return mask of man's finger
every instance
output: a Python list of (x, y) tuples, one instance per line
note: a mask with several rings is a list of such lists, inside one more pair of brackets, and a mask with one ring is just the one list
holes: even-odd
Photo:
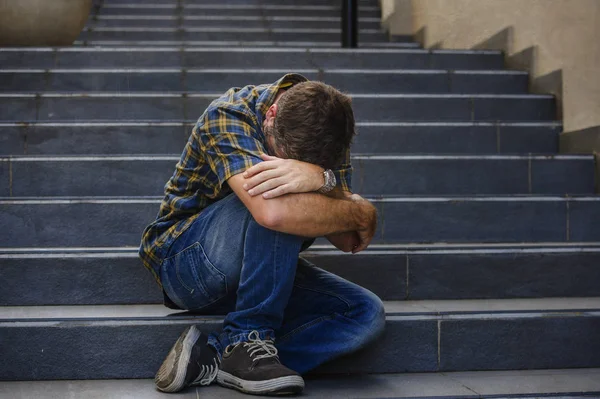
[(263, 194), (263, 198), (268, 199), (275, 198), (288, 193), (292, 192), (291, 186), (288, 184), (283, 184), (278, 187)]
[(259, 173), (246, 180), (247, 181), (243, 184), (243, 188), (249, 191), (256, 187), (258, 185), (264, 182), (281, 176), (285, 172), (280, 169), (269, 169), (271, 170), (266, 170)]
[(273, 178), (263, 182), (247, 192), (252, 196), (255, 196), (276, 188), (286, 183), (285, 178)]
[(277, 166), (276, 162), (272, 161), (266, 161), (257, 164), (246, 170), (243, 174), (243, 178), (248, 178), (261, 172), (265, 170), (272, 169), (276, 168)]

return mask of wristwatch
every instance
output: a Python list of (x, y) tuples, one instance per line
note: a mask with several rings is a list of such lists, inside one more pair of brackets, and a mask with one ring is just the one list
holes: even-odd
[(324, 182), (323, 186), (318, 189), (317, 191), (324, 194), (329, 192), (335, 187), (337, 183), (335, 175), (331, 169), (328, 169), (323, 172), (324, 176)]

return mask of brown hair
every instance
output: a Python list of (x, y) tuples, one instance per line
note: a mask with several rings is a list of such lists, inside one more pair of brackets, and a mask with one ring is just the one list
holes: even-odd
[(278, 111), (274, 122), (273, 135), (277, 144), (284, 152), (288, 158), (296, 159), (318, 165), (327, 169), (337, 168), (344, 161), (346, 152), (350, 147), (355, 131), (355, 122), (350, 98), (332, 87), (321, 82), (311, 81), (297, 84), (285, 92), (278, 101)]

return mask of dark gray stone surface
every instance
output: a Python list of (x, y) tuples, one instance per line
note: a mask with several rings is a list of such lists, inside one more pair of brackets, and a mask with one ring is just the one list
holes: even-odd
[[(363, 184), (354, 184), (358, 192), (367, 195), (465, 195), (476, 193), (481, 195), (490, 194), (528, 194), (528, 160), (467, 160), (455, 159), (447, 160), (443, 159), (433, 160), (424, 159), (418, 160), (380, 160), (358, 159), (353, 164), (355, 171), (355, 181)], [(556, 190), (562, 189), (562, 180), (555, 179)]]
[(5, 196), (10, 196), (10, 161), (5, 159), (0, 159), (0, 195)]
[[(487, 125), (451, 125), (447, 126), (417, 125), (408, 125), (395, 126), (358, 126), (352, 149), (353, 154), (416, 154), (493, 154), (497, 152), (497, 129), (501, 129), (500, 153), (552, 153), (557, 151), (557, 135), (561, 128), (547, 127), (511, 127)], [(180, 154), (193, 127), (193, 122), (182, 126), (89, 126), (41, 126), (31, 125), (27, 127), (0, 127), (0, 155), (42, 154), (47, 155), (72, 154)]]
[(552, 121), (557, 119), (554, 98), (524, 98), (478, 98), (473, 101), (474, 113), (474, 120), (491, 120), (514, 121)]
[(0, 156), (9, 155), (18, 155), (23, 154), (24, 150), (25, 142), (25, 136), (28, 129), (25, 127), (0, 127)]
[(227, 52), (214, 50), (196, 51), (187, 50), (183, 52), (179, 51), (126, 51), (126, 49), (81, 49), (73, 48), (68, 51), (57, 51), (55, 62), (53, 52), (34, 52), (25, 50), (16, 52), (0, 52), (0, 56), (6, 68), (58, 68), (151, 67), (155, 68), (164, 67), (215, 68), (250, 68), (254, 69), (267, 68), (289, 69), (330, 68), (425, 69), (503, 69), (503, 59), (501, 53), (473, 53), (469, 54), (450, 52), (405, 51), (371, 50), (367, 52), (331, 52), (315, 50), (280, 51), (243, 51)]
[(323, 81), (335, 87), (344, 92), (353, 93), (442, 93), (448, 92), (448, 82), (447, 75), (443, 73), (415, 74), (408, 73), (372, 74), (349, 75), (337, 73), (331, 73), (325, 72)]
[[(437, 159), (405, 159), (391, 160), (354, 158), (353, 190), (366, 196), (389, 195), (467, 195), (473, 193), (484, 195), (529, 194), (529, 184), (529, 159)], [(173, 160), (149, 159), (117, 160), (93, 160), (53, 161), (43, 160), (13, 161), (12, 174), (12, 194), (17, 197), (36, 196), (162, 196), (164, 186), (173, 173), (179, 157), (172, 155)], [(532, 174), (533, 194), (593, 193), (593, 159), (583, 161), (575, 160), (533, 160)]]
[[(223, 92), (232, 87), (274, 82), (282, 76), (283, 72), (223, 73), (205, 73), (190, 71), (185, 74), (178, 72), (158, 73), (160, 72), (144, 73), (129, 72), (111, 73), (52, 72), (48, 73), (16, 72), (1, 73), (0, 90), (15, 92), (58, 91), (99, 91), (118, 92), (141, 91), (197, 91), (213, 93)], [(398, 73), (354, 74), (325, 72), (321, 74), (304, 72), (305, 76), (312, 80), (321, 80), (345, 92), (354, 93), (450, 93), (519, 93), (523, 92), (519, 81), (514, 78), (522, 75), (503, 74), (460, 74), (461, 84), (459, 88), (451, 81), (453, 74), (436, 72), (428, 73)], [(469, 86), (462, 90), (461, 86)]]
[[(138, 326), (90, 326), (83, 322), (60, 322), (48, 327), (18, 327), (0, 328), (0, 346), (5, 360), (0, 373), (0, 380), (17, 380), (121, 378), (127, 375), (133, 378), (149, 378), (153, 376), (171, 347), (186, 326), (182, 324), (171, 324), (164, 322), (157, 325), (149, 324)], [(219, 328), (220, 320), (203, 322), (202, 329), (206, 332)], [(189, 324), (195, 323), (190, 320)]]
[(27, 92), (44, 91), (47, 87), (47, 75), (43, 73), (33, 73), (21, 72), (17, 73), (11, 72), (0, 72), (0, 90), (7, 92)]
[(531, 172), (532, 192), (540, 194), (595, 194), (595, 171), (593, 159), (564, 161), (550, 159), (535, 159), (531, 161)]
[(337, 359), (316, 369), (313, 374), (328, 373), (378, 373), (401, 372), (416, 372), (435, 371), (437, 367), (437, 320), (415, 320), (409, 321), (387, 320), (385, 333), (372, 345), (354, 354)]
[(148, 91), (161, 92), (184, 91), (185, 88), (181, 73), (136, 73), (132, 72), (120, 73), (100, 73), (96, 72), (92, 73), (59, 73), (51, 73), (47, 90), (63, 92), (66, 91), (98, 91), (115, 92)]
[[(408, 201), (404, 202), (385, 202), (383, 208), (383, 242), (536, 242), (560, 242), (566, 240), (566, 201), (472, 201), (456, 198), (458, 199), (427, 202)], [(589, 236), (586, 241), (595, 240)]]
[(27, 247), (40, 246), (44, 247), (65, 246), (138, 246), (144, 228), (154, 219), (159, 208), (159, 202), (153, 203), (100, 204), (91, 203), (23, 205), (0, 205), (0, 226), (11, 226), (11, 229), (0, 229), (0, 242), (3, 247)]
[(600, 259), (600, 253), (551, 253), (523, 254), (509, 253), (435, 255), (437, 254), (409, 255), (409, 287), (408, 298), (412, 300), (431, 299), (479, 299), (512, 298), (575, 297), (600, 296), (600, 288), (597, 283), (600, 278), (600, 270), (597, 266)]
[[(184, 99), (180, 96), (174, 97), (92, 97), (79, 96), (75, 97), (42, 97), (39, 115), (40, 120), (126, 120), (169, 119), (185, 119)], [(203, 110), (208, 105), (209, 101), (203, 99)]]
[(0, 52), (0, 64), (4, 68), (43, 68), (45, 69), (54, 67), (54, 59), (55, 55), (54, 51), (15, 51), (13, 50), (9, 51), (5, 50)]
[(150, 272), (144, 268), (140, 259), (129, 257), (83, 257), (49, 258), (36, 258), (17, 259), (1, 259), (0, 278), (6, 282), (10, 281), (0, 293), (0, 306), (18, 306), (105, 304), (141, 304), (162, 303), (163, 298), (160, 290)]
[(569, 240), (574, 242), (581, 241), (596, 241), (600, 240), (600, 225), (598, 222), (599, 209), (600, 201), (579, 201), (569, 201)]
[[(431, 201), (375, 202), (379, 215), (378, 229), (374, 242), (505, 242), (560, 242), (566, 240), (566, 203), (562, 201), (503, 201), (474, 201), (457, 198), (453, 200)], [(109, 246), (138, 245), (143, 228), (154, 219), (159, 207), (159, 199), (150, 203), (83, 203), (61, 204), (4, 204), (0, 206), (0, 225), (15, 226), (9, 231), (0, 231), (0, 245), (13, 247), (50, 246)], [(598, 233), (581, 237), (573, 232), (585, 232), (593, 223), (587, 212), (587, 218), (571, 218), (571, 239), (581, 241), (598, 241)], [(599, 202), (589, 202), (588, 212), (594, 212)]]
[(76, 161), (58, 162), (13, 162), (13, 195), (25, 197), (30, 196), (134, 196), (162, 195), (165, 184), (173, 174), (177, 160), (173, 161), (94, 161), (80, 162)]
[[(391, 98), (363, 97), (358, 96), (353, 98), (355, 117), (358, 121), (428, 121), (432, 120), (447, 121), (463, 121), (472, 119), (472, 102), (475, 107), (474, 120), (551, 120), (554, 111), (551, 103), (543, 99), (534, 98), (522, 101), (529, 106), (521, 108), (514, 112), (507, 111), (508, 104), (501, 98), (433, 97), (408, 96)], [(73, 97), (43, 97), (40, 101), (39, 120), (110, 120), (187, 119), (198, 116), (214, 98), (210, 96), (204, 97), (116, 97), (77, 96)], [(11, 120), (32, 120), (35, 114), (35, 99), (25, 99), (3, 98), (0, 103), (9, 105), (0, 117)], [(484, 108), (486, 112), (480, 113), (478, 108)]]
[(387, 154), (393, 153), (402, 154), (464, 154), (485, 153), (492, 154), (496, 152), (497, 145), (496, 126), (429, 126), (409, 125), (407, 126), (358, 126), (352, 149), (353, 153), (364, 153)]
[(428, 121), (432, 120), (447, 121), (463, 121), (471, 119), (471, 100), (467, 98), (425, 97), (413, 97), (385, 98), (375, 99), (371, 97), (353, 97), (353, 103), (355, 118), (359, 121)]
[(504, 60), (501, 53), (490, 52), (484, 54), (453, 52), (448, 50), (440, 51), (433, 50), (430, 54), (429, 65), (430, 68), (439, 69), (447, 69), (456, 70), (463, 69), (467, 70), (474, 69), (504, 69)]
[(598, 367), (600, 363), (600, 341), (597, 336), (600, 329), (600, 317), (563, 315), (558, 312), (547, 317), (525, 318), (511, 318), (491, 320), (442, 320), (441, 325), (440, 358), (440, 370), (445, 371), (472, 370), (534, 369)]
[(455, 93), (492, 93), (496, 94), (509, 93), (526, 93), (528, 90), (528, 74), (479, 74), (450, 72), (449, 78), (450, 92)]
[[(26, 142), (27, 154), (36, 155), (130, 154), (173, 154), (180, 155), (192, 130), (191, 126), (55, 126), (31, 126), (26, 133)], [(0, 138), (5, 136), (1, 133)]]
[[(334, 42), (340, 40), (341, 32), (302, 31), (298, 32), (294, 32), (271, 30), (266, 30), (249, 32), (231, 31), (214, 31), (210, 30), (204, 31), (143, 31), (139, 32), (123, 31), (113, 31), (93, 30), (89, 32), (83, 31), (78, 40), (100, 41), (107, 40), (145, 41), (183, 40), (192, 41), (212, 41), (216, 40), (237, 41), (271, 41), (282, 42), (291, 41), (316, 42), (329, 41)], [(382, 32), (371, 33), (359, 31), (359, 43), (367, 45), (372, 42), (387, 42), (387, 36)]]
[[(369, 289), (384, 300), (478, 299), (568, 297), (589, 297), (600, 296), (600, 289), (596, 283), (600, 277), (600, 270), (597, 266), (600, 256), (598, 252), (584, 253), (571, 252), (455, 254), (409, 254), (408, 272), (405, 254), (388, 254), (366, 253), (359, 256), (322, 254), (313, 251), (302, 255), (318, 266)], [(150, 273), (144, 269), (136, 255), (103, 257), (84, 254), (69, 257), (31, 257), (3, 259), (0, 269), (0, 279), (6, 283), (0, 293), (0, 306), (76, 305), (162, 303), (162, 296)], [(410, 279), (407, 286), (407, 272)]]
[[(102, 68), (117, 67), (121, 68), (126, 67), (149, 67), (153, 68), (166, 67), (180, 67), (182, 64), (182, 52), (177, 50), (171, 51), (127, 51), (116, 49), (106, 49), (107, 51), (99, 51), (95, 50), (83, 51), (62, 51), (57, 54), (56, 63), (56, 67), (65, 68)], [(34, 63), (29, 67), (35, 67)]]
[[(49, 325), (9, 326), (0, 327), (0, 347), (5, 361), (0, 366), (0, 380), (90, 379), (121, 378), (149, 378), (153, 376), (170, 348), (187, 324), (201, 322), (201, 328), (204, 332), (219, 329), (220, 318), (202, 322), (202, 318), (174, 324), (167, 321), (181, 318), (175, 316), (171, 318), (163, 318), (151, 323), (142, 322), (137, 325), (91, 325), (83, 321), (60, 322)], [(363, 372), (412, 371), (434, 371), (436, 366), (437, 321), (392, 321), (387, 323), (385, 334), (372, 346), (361, 352), (319, 369), (319, 373), (341, 373), (359, 370)]]
[(9, 97), (0, 99), (0, 120), (5, 121), (34, 121), (37, 117), (36, 98), (19, 98)]
[[(150, 272), (145, 269), (137, 255), (129, 256), (92, 256), (81, 254), (83, 256), (59, 257), (21, 258), (1, 259), (0, 279), (5, 282), (5, 288), (0, 291), (0, 306), (80, 305), (162, 303), (162, 295)], [(406, 278), (405, 256), (383, 256), (379, 255), (343, 256), (317, 255), (303, 255), (314, 264), (369, 289), (384, 300), (399, 300), (405, 298)]]
[(499, 152), (504, 153), (521, 153), (525, 152), (536, 153), (558, 153), (558, 137), (563, 127), (559, 125), (554, 127), (548, 126), (513, 126), (501, 125), (498, 127), (499, 133)]

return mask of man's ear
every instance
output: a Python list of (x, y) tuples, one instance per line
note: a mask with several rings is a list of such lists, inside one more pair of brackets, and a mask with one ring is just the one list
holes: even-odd
[(276, 104), (274, 104), (270, 106), (265, 116), (267, 121), (276, 117), (278, 110), (278, 105)]

